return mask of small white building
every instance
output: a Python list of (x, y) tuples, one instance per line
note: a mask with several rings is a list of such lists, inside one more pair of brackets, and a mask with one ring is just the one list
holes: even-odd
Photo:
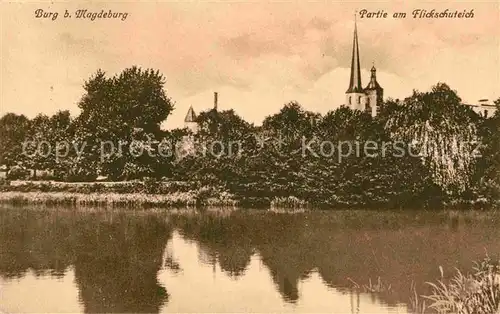
[[(198, 118), (192, 106), (190, 106), (184, 120), (184, 127), (188, 129), (194, 134), (198, 133), (199, 129)], [(218, 107), (218, 93), (214, 91), (214, 99), (213, 110), (217, 111)]]
[(494, 115), (497, 109), (496, 105), (491, 101), (487, 99), (480, 99), (477, 104), (466, 104), (471, 107), (471, 109), (481, 116), (485, 118), (488, 118)]
[(189, 129), (193, 134), (196, 134), (197, 133), (199, 128), (197, 120), (197, 117), (192, 106), (191, 105), (186, 115), (184, 120), (185, 128)]
[(8, 167), (5, 165), (0, 165), (0, 179), (5, 178), (7, 177)]

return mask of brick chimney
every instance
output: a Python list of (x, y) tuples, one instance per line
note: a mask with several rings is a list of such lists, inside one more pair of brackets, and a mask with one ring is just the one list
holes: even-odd
[(218, 111), (217, 110), (218, 104), (218, 93), (216, 92), (214, 92), (214, 110)]

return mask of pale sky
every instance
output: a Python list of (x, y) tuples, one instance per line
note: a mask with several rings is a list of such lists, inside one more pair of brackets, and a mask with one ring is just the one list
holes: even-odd
[[(447, 82), (468, 103), (475, 103), (482, 98), (495, 99), (500, 97), (500, 1), (471, 1), (439, 2), (402, 0), (398, 1), (241, 1), (113, 1), (84, 1), (76, 2), (24, 1), (4, 2), (0, 5), (1, 31), (0, 113), (13, 112), (33, 117), (38, 113), (50, 114), (67, 109), (76, 115), (79, 111), (77, 103), (83, 94), (83, 84), (99, 67), (111, 75), (133, 65), (160, 70), (167, 78), (165, 89), (175, 103), (175, 110), (164, 125), (169, 128), (181, 126), (188, 107), (192, 105), (197, 113), (213, 106), (213, 91), (219, 92), (219, 109), (233, 109), (248, 121), (260, 124), (265, 116), (275, 113), (287, 102), (296, 100), (309, 110), (324, 113), (343, 104), (348, 86), (355, 10), (385, 10), (390, 16), (385, 19), (357, 19), (363, 86), (369, 83), (369, 71), (374, 61), (385, 98), (405, 98), (414, 89), (425, 91), (438, 82)], [(98, 13), (101, 9), (128, 13), (126, 21), (107, 19), (99, 20), (63, 19), (65, 9), (72, 13), (79, 8)], [(462, 11), (474, 9), (474, 19), (413, 19), (411, 13), (414, 9)], [(36, 9), (60, 13), (56, 20), (34, 18)], [(394, 12), (407, 12), (406, 19), (395, 19), (391, 17)]]

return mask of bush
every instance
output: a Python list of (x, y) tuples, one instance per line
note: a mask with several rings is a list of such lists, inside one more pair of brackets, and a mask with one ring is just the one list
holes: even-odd
[(41, 172), (41, 174), (37, 175), (36, 179), (39, 180), (55, 180), (56, 178), (57, 177), (53, 175), (53, 174), (45, 172)]
[(0, 178), (0, 186), (8, 186), (10, 185), (10, 181), (6, 178)]
[(150, 194), (155, 194), (159, 191), (160, 185), (160, 184), (156, 178), (152, 177), (145, 177), (143, 181), (144, 188), (144, 192)]
[(97, 174), (90, 172), (84, 171), (80, 171), (82, 172), (72, 172), (65, 175), (63, 177), (65, 182), (88, 182), (95, 181), (97, 177)]
[(8, 172), (6, 178), (10, 180), (23, 180), (28, 178), (30, 173), (29, 171), (23, 168), (18, 166), (13, 166)]

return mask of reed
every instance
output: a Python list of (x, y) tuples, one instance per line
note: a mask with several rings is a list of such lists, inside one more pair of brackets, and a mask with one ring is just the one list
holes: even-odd
[(394, 290), (392, 290), (392, 286), (391, 284), (383, 283), (380, 276), (375, 282), (372, 282), (371, 278), (369, 279), (368, 284), (366, 284), (360, 285), (350, 278), (346, 278), (352, 283), (352, 288), (357, 290), (361, 289), (364, 293), (377, 293), (375, 294), (384, 293), (390, 293)]
[(409, 312), (415, 314), (425, 314), (428, 308), (426, 304), (425, 299), (420, 296), (417, 292), (416, 286), (414, 282), (412, 282), (410, 289), (410, 301), (408, 307)]
[(393, 290), (391, 284), (389, 284), (383, 283), (380, 277), (378, 277), (377, 281), (373, 282), (372, 281), (370, 277), (368, 284), (367, 285), (363, 285), (363, 289), (367, 292), (374, 293), (389, 293)]
[(500, 313), (500, 262), (495, 262), (487, 256), (483, 261), (476, 263), (471, 274), (463, 274), (460, 270), (456, 269), (456, 274), (449, 280), (445, 280), (442, 268), (440, 266), (441, 275), (441, 279), (434, 283), (427, 283), (432, 287), (433, 291), (431, 295), (423, 297), (431, 302), (429, 308), (434, 309), (437, 313), (480, 314), (491, 314)]

